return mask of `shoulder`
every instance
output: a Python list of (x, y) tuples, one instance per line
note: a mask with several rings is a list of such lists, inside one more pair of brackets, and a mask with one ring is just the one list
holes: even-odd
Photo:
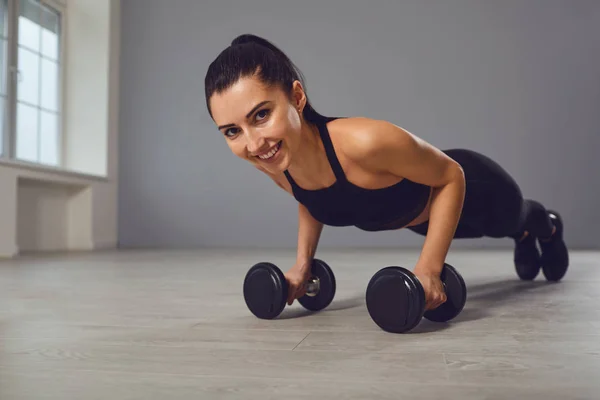
[(337, 152), (341, 153), (345, 157), (368, 169), (389, 171), (389, 162), (392, 158), (397, 162), (424, 145), (423, 141), (406, 130), (388, 121), (359, 117), (350, 117), (352, 118), (337, 119), (329, 123), (328, 128)]
[(390, 122), (359, 117), (331, 121), (328, 126), (336, 151), (364, 170), (376, 173), (386, 173), (431, 186), (441, 186), (455, 179), (464, 179), (463, 172), (459, 164), (444, 153), (429, 143), (404, 129)]

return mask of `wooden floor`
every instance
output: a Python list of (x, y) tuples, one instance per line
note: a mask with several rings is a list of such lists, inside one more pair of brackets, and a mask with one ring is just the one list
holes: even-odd
[(286, 270), (294, 260), (293, 251), (200, 251), (135, 251), (89, 255), (26, 257), (13, 261), (0, 261), (0, 399), (113, 399), (328, 399), (599, 399), (600, 391), (600, 252), (573, 252), (570, 271), (562, 283), (548, 285), (541, 276), (529, 283), (516, 280), (511, 251), (452, 251), (447, 261), (459, 269), (470, 288), (465, 311), (451, 324), (422, 323), (410, 334), (396, 335), (382, 332), (370, 319), (364, 304), (364, 291), (371, 275), (386, 265), (413, 267), (417, 252), (371, 250), (335, 251), (320, 250), (317, 256), (330, 263), (336, 274), (338, 285), (337, 297), (327, 311), (311, 315), (296, 304), (287, 308), (278, 320), (260, 321), (249, 313), (242, 298), (242, 283), (246, 270), (257, 261), (272, 261)]

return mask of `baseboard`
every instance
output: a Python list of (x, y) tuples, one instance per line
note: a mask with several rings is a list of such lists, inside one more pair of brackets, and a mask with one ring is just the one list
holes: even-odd
[(117, 242), (112, 240), (107, 240), (101, 241), (103, 240), (99, 240), (94, 242), (94, 247), (93, 245), (94, 250), (107, 250), (116, 249), (117, 247)]
[(17, 246), (13, 246), (13, 248), (12, 249), (8, 248), (4, 249), (0, 249), (0, 259), (13, 259), (17, 257), (19, 253), (19, 250)]

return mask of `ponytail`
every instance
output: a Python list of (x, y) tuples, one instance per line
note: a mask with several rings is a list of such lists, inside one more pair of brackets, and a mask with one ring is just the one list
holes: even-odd
[[(240, 78), (250, 76), (257, 73), (262, 82), (268, 85), (278, 85), (290, 95), (294, 81), (299, 80), (306, 89), (304, 77), (301, 72), (285, 53), (268, 40), (252, 34), (242, 34), (234, 39), (229, 47), (222, 51), (209, 67), (205, 79), (205, 97), (208, 110), (211, 114), (209, 100), (213, 94), (222, 92), (237, 82)], [(307, 101), (303, 111), (303, 116), (306, 121), (316, 124), (326, 118), (314, 109), (307, 97)]]

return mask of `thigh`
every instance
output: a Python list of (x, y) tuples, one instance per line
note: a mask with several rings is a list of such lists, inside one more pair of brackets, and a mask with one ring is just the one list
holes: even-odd
[(507, 194), (521, 196), (521, 190), (514, 178), (497, 162), (485, 155), (472, 150), (462, 149), (451, 149), (442, 151), (447, 155), (460, 164), (464, 171), (466, 182), (488, 185), (488, 195), (494, 195), (499, 194), (503, 196)]
[[(473, 180), (466, 180), (465, 197), (461, 213), (455, 233), (453, 237), (457, 239), (460, 238), (479, 238), (485, 236), (489, 211), (486, 205), (491, 197), (491, 191), (488, 185), (484, 182)], [(429, 227), (429, 220), (418, 225), (406, 228), (423, 236), (427, 235)]]
[[(521, 212), (523, 201), (521, 191), (516, 182), (505, 169), (492, 159), (480, 153), (465, 149), (450, 149), (443, 152), (459, 163), (464, 171), (466, 184), (464, 201), (460, 219), (454, 237), (457, 238), (502, 237), (513, 234), (520, 224)], [(423, 235), (427, 235), (428, 223), (422, 224), (408, 229)]]
[(504, 237), (514, 234), (521, 224), (523, 204), (523, 198), (521, 190), (516, 181), (501, 165), (489, 157), (475, 151), (463, 149), (452, 149), (444, 151), (447, 155), (456, 160), (463, 168), (467, 185), (464, 209), (466, 220), (475, 220), (483, 235), (497, 238)]

